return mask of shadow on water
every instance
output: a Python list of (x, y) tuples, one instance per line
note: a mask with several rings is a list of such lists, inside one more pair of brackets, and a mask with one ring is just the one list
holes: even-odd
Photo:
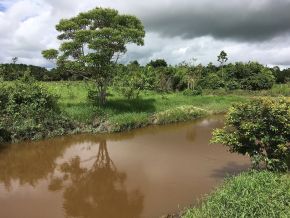
[(0, 153), (9, 148), (9, 145), (5, 144), (0, 144)]
[(218, 169), (214, 169), (211, 175), (213, 178), (224, 179), (222, 178), (233, 176), (245, 171), (249, 170), (250, 169), (250, 165), (248, 164), (240, 164), (233, 162), (229, 162), (223, 167)]

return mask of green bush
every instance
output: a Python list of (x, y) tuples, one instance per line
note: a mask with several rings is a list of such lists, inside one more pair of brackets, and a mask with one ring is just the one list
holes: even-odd
[(206, 115), (208, 113), (204, 110), (193, 106), (187, 106), (182, 106), (156, 113), (153, 117), (153, 123), (156, 124), (163, 124), (176, 122), (181, 121), (186, 121), (195, 119)]
[(115, 79), (114, 86), (115, 88), (118, 92), (129, 100), (138, 98), (141, 90), (144, 89), (145, 81), (145, 80), (141, 71), (132, 69), (134, 70), (132, 70), (116, 77)]
[(98, 105), (99, 101), (98, 102), (99, 96), (99, 92), (97, 90), (93, 89), (89, 89), (88, 91), (88, 95), (87, 97), (89, 102), (93, 104), (94, 105)]
[(223, 79), (216, 74), (214, 73), (210, 73), (210, 74), (203, 78), (199, 81), (198, 86), (199, 86), (204, 89), (216, 89), (223, 88), (225, 85)]
[(187, 89), (183, 91), (183, 95), (190, 96), (197, 96), (202, 95), (202, 89), (198, 88), (200, 89), (193, 89), (195, 90), (189, 89)]
[(52, 95), (40, 86), (34, 83), (19, 81), (6, 85), (2, 84), (0, 87), (0, 110), (1, 114), (0, 121), (0, 140), (3, 142), (31, 139), (37, 139), (52, 135), (60, 135), (72, 129), (73, 127), (72, 123), (65, 118), (61, 113), (59, 108), (58, 108), (56, 96)]
[(240, 84), (238, 84), (240, 83), (234, 80), (232, 80), (226, 83), (226, 88), (229, 90), (236, 90), (241, 88)]
[(265, 68), (263, 68), (259, 73), (252, 75), (242, 80), (241, 85), (243, 89), (250, 90), (258, 90), (271, 89), (275, 82), (275, 78), (271, 71)]
[(248, 103), (238, 104), (230, 108), (228, 115), (226, 117), (225, 128), (215, 130), (213, 134), (213, 138), (212, 142), (224, 144), (229, 147), (230, 151), (239, 153), (244, 155), (246, 154), (251, 157), (254, 167), (260, 167), (261, 164), (265, 164), (268, 169), (273, 170), (283, 171), (287, 170), (287, 159), (290, 154), (290, 101), (283, 98), (274, 99), (270, 98), (260, 98), (252, 101)]
[(261, 217), (270, 218), (290, 217), (290, 182), (289, 175), (282, 175), (265, 171), (259, 172), (251, 171), (253, 172), (243, 173), (236, 177), (229, 179), (211, 195), (206, 198), (199, 208), (188, 209), (183, 216), (183, 218), (221, 218), (244, 217)]

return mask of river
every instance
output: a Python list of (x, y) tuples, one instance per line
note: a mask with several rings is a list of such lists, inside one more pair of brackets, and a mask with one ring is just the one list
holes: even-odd
[(82, 135), (68, 136), (34, 142), (28, 142), (10, 145), (0, 150), (0, 218), (62, 218), (66, 217), (101, 218), (143, 218), (158, 217), (162, 215), (178, 211), (187, 206), (196, 204), (201, 197), (209, 193), (220, 184), (226, 176), (235, 174), (249, 169), (249, 161), (246, 157), (229, 153), (224, 146), (209, 144), (212, 130), (223, 126), (223, 116), (213, 116), (192, 122), (162, 126), (153, 126), (124, 133), (103, 135)]

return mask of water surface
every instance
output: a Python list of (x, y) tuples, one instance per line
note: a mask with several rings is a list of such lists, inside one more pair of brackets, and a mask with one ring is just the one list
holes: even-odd
[(227, 175), (237, 173), (249, 167), (249, 161), (244, 157), (229, 153), (223, 145), (209, 145), (212, 129), (220, 127), (224, 124), (220, 115), (189, 123), (150, 127), (120, 134), (102, 135), (81, 135), (64, 137), (36, 142), (28, 142), (9, 146), (0, 150), (0, 218), (62, 218), (66, 217), (91, 218), (117, 218), (158, 217), (164, 214), (174, 212), (186, 206), (196, 203), (199, 198), (213, 190)]

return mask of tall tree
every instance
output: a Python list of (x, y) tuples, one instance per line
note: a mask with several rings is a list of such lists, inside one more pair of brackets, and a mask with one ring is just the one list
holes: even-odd
[(224, 65), (228, 60), (227, 53), (225, 51), (221, 51), (219, 55), (218, 56), (218, 62), (220, 62), (222, 69), (222, 79), (223, 77), (223, 73), (224, 75), (223, 69), (224, 71), (223, 67)]
[(116, 65), (120, 55), (125, 53), (127, 44), (132, 43), (143, 46), (145, 34), (144, 28), (140, 20), (134, 16), (128, 15), (120, 15), (117, 10), (98, 7), (87, 12), (81, 13), (75, 17), (68, 19), (62, 19), (56, 27), (56, 30), (60, 32), (58, 39), (62, 42), (59, 50), (47, 50), (42, 52), (44, 57), (50, 59), (56, 58), (58, 65), (74, 73), (86, 74), (89, 73), (96, 85), (98, 92), (100, 104), (105, 104), (106, 100), (108, 86), (109, 86), (114, 76), (115, 72), (114, 66)]
[(12, 63), (15, 65), (17, 63), (18, 59), (18, 57), (13, 57), (12, 59)]

